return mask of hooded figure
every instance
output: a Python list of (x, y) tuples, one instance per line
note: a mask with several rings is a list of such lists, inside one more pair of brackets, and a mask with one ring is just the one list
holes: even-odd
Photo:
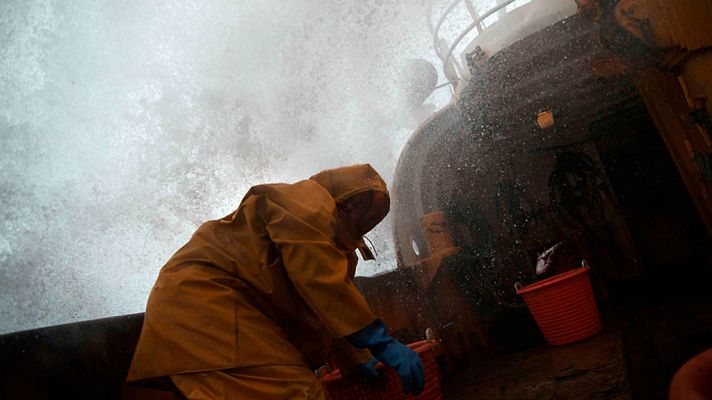
[(361, 237), (384, 218), (389, 208), (389, 195), (384, 181), (370, 165), (356, 165), (325, 171), (295, 184), (269, 184), (252, 187), (245, 196), (237, 210), (225, 217), (202, 224), (187, 243), (177, 251), (161, 270), (148, 300), (143, 327), (127, 378), (129, 382), (167, 377), (188, 399), (234, 398), (257, 399), (326, 399), (322, 386), (312, 371), (324, 363), (333, 347), (348, 355), (355, 364), (364, 364), (371, 358), (370, 349), (376, 358), (397, 369), (403, 378), (404, 391), (421, 392), (423, 384), (422, 364), (416, 354), (390, 337), (352, 281), (356, 269), (357, 257), (354, 250), (363, 245)]

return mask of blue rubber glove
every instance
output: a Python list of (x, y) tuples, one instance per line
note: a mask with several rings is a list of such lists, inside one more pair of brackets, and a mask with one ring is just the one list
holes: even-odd
[(360, 374), (368, 380), (372, 381), (380, 378), (380, 375), (378, 371), (375, 367), (379, 360), (374, 357), (373, 356), (370, 360), (365, 363), (360, 365), (358, 369), (359, 374)]
[(375, 320), (373, 323), (358, 331), (345, 337), (351, 344), (358, 348), (368, 348), (374, 357), (386, 365), (395, 369), (402, 378), (403, 390), (405, 394), (411, 393), (416, 396), (421, 393), (424, 387), (424, 369), (419, 356), (415, 352), (392, 337), (388, 335), (387, 329), (381, 320)]

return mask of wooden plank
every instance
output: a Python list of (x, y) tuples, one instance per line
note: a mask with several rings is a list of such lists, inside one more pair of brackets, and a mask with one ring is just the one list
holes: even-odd
[(697, 128), (691, 118), (687, 106), (687, 102), (676, 78), (672, 75), (654, 68), (650, 68), (641, 72), (636, 75), (636, 85), (674, 161), (686, 187), (708, 231), (712, 236), (712, 201), (707, 197), (712, 188), (709, 188), (698, 168), (689, 147), (691, 133), (697, 134)]

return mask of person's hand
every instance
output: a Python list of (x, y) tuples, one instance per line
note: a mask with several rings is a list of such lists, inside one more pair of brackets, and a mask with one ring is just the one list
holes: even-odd
[(374, 322), (358, 331), (345, 337), (351, 344), (358, 348), (368, 348), (374, 357), (388, 366), (395, 369), (402, 378), (403, 390), (405, 394), (411, 393), (416, 396), (421, 393), (424, 387), (424, 370), (421, 359), (415, 352), (392, 337), (388, 335), (387, 330), (383, 322), (379, 320), (375, 320)]
[(371, 381), (379, 379), (380, 375), (378, 371), (375, 367), (379, 360), (373, 357), (368, 361), (360, 365), (358, 369), (359, 374), (366, 378), (366, 379)]
[(388, 366), (394, 368), (402, 378), (403, 390), (405, 394), (411, 393), (416, 396), (421, 393), (424, 387), (424, 370), (421, 359), (416, 352), (394, 339), (380, 351), (376, 353), (371, 350), (375, 357)]

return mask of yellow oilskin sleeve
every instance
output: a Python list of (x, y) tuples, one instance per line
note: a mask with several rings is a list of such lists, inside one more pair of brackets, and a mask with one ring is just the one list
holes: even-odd
[(317, 183), (310, 181), (302, 181), (295, 184), (286, 186), (270, 191), (266, 199), (265, 210), (266, 225), (268, 234), (280, 253), (284, 267), (297, 292), (317, 315), (334, 337), (342, 337), (357, 331), (371, 323), (375, 318), (366, 301), (349, 277), (349, 261), (345, 254), (338, 248), (333, 239), (336, 220), (335, 213), (335, 203), (327, 191)]
[[(353, 369), (367, 362), (373, 357), (369, 350), (356, 348), (343, 338), (336, 338), (332, 344), (332, 351), (342, 357), (347, 358), (350, 363), (354, 364)], [(343, 366), (339, 365), (339, 367), (343, 369)]]

